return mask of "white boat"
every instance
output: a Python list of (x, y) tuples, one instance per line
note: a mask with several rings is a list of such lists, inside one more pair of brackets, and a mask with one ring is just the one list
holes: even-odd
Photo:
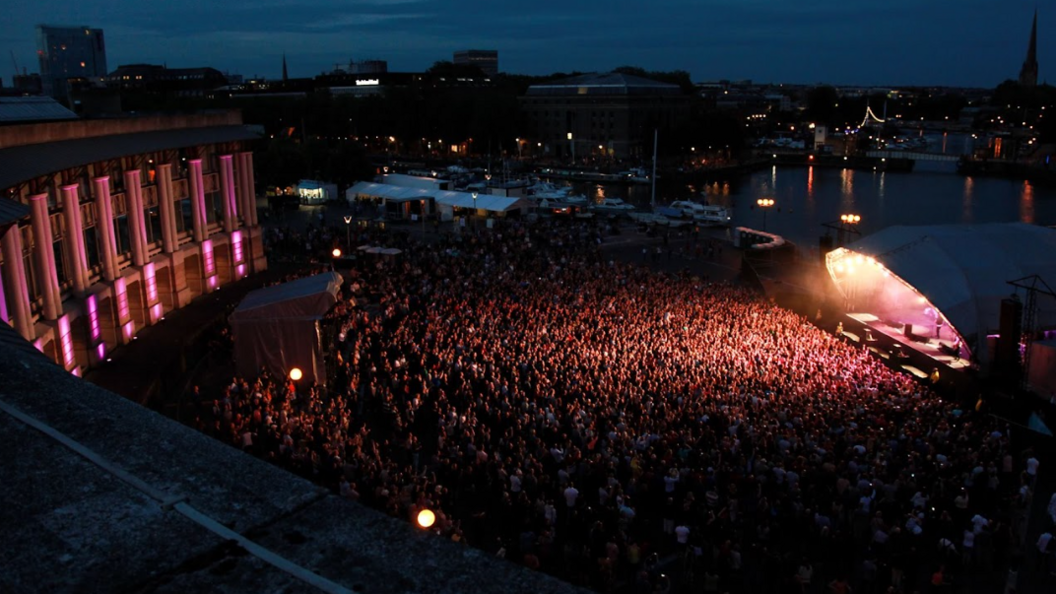
[(569, 194), (561, 197), (560, 201), (570, 205), (581, 206), (587, 206), (589, 202), (585, 195), (577, 195)]
[(729, 225), (731, 218), (729, 212), (724, 206), (701, 204), (696, 202), (685, 200), (671, 202), (668, 208), (678, 210), (685, 216), (693, 220), (698, 223), (708, 225)]
[(609, 198), (605, 198), (599, 203), (591, 205), (592, 209), (598, 212), (604, 212), (616, 214), (625, 213), (635, 210), (634, 206), (625, 202), (621, 199), (617, 198)]

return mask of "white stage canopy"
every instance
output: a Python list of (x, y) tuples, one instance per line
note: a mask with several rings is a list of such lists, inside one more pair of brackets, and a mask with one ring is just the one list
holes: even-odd
[[(933, 307), (953, 327), (980, 362), (989, 362), (985, 336), (999, 332), (1000, 302), (1018, 290), (1007, 282), (1038, 274), (1050, 286), (1056, 286), (1056, 229), (1023, 223), (996, 223), (973, 225), (894, 226), (863, 238), (847, 247), (831, 251), (826, 258), (828, 271), (845, 296), (863, 298), (869, 289), (873, 296), (886, 292), (873, 286), (863, 288), (862, 275), (876, 279), (896, 277), (920, 296), (920, 305)], [(1040, 294), (1037, 299), (1038, 313), (1036, 322), (1038, 330), (1056, 328), (1056, 300)], [(1026, 303), (1025, 291), (1019, 289), (1020, 298)]]

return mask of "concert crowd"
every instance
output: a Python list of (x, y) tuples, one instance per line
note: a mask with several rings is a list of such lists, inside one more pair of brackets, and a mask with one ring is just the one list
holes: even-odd
[[(238, 377), (200, 406), (197, 423), (201, 430), (392, 516), (412, 521), (423, 508), (436, 512), (435, 533), (602, 592), (914, 592), (960, 581), (1013, 564), (1039, 463), (1031, 453), (1012, 450), (1007, 426), (967, 406), (940, 398), (927, 386), (741, 286), (652, 271), (646, 266), (607, 260), (598, 248), (604, 232), (590, 222), (512, 222), (480, 234), (471, 229), (430, 244), (386, 238), (404, 252), (392, 259), (360, 258), (346, 276), (339, 303), (324, 321), (333, 339), (327, 385), (307, 385), (263, 372), (257, 377)], [(290, 243), (323, 253), (347, 231), (314, 229), (305, 235), (271, 234), (272, 248)]]

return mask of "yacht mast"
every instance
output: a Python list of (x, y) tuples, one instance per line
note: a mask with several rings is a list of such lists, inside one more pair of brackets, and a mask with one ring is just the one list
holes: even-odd
[(658, 129), (654, 129), (654, 148), (652, 162), (652, 169), (651, 182), (652, 186), (651, 191), (651, 199), (650, 206), (655, 209), (656, 205), (656, 197), (655, 193), (656, 189), (657, 153), (658, 133)]

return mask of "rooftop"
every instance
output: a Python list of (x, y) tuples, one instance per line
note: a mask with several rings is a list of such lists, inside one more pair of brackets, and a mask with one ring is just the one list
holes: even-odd
[(580, 75), (530, 86), (526, 92), (526, 96), (569, 95), (683, 95), (681, 88), (675, 84), (662, 82), (638, 76), (614, 72), (600, 74), (596, 73)]
[(0, 492), (0, 520), (8, 546), (0, 547), (0, 591), (7, 593), (108, 591), (143, 592), (424, 592), (580, 592), (563, 582), (432, 535), (354, 503), (64, 372), (18, 339), (11, 328), (0, 323), (0, 434), (18, 447), (0, 460), (5, 487)]
[(0, 124), (19, 122), (77, 119), (78, 115), (50, 97), (36, 96), (16, 96), (14, 97), (0, 97)]

